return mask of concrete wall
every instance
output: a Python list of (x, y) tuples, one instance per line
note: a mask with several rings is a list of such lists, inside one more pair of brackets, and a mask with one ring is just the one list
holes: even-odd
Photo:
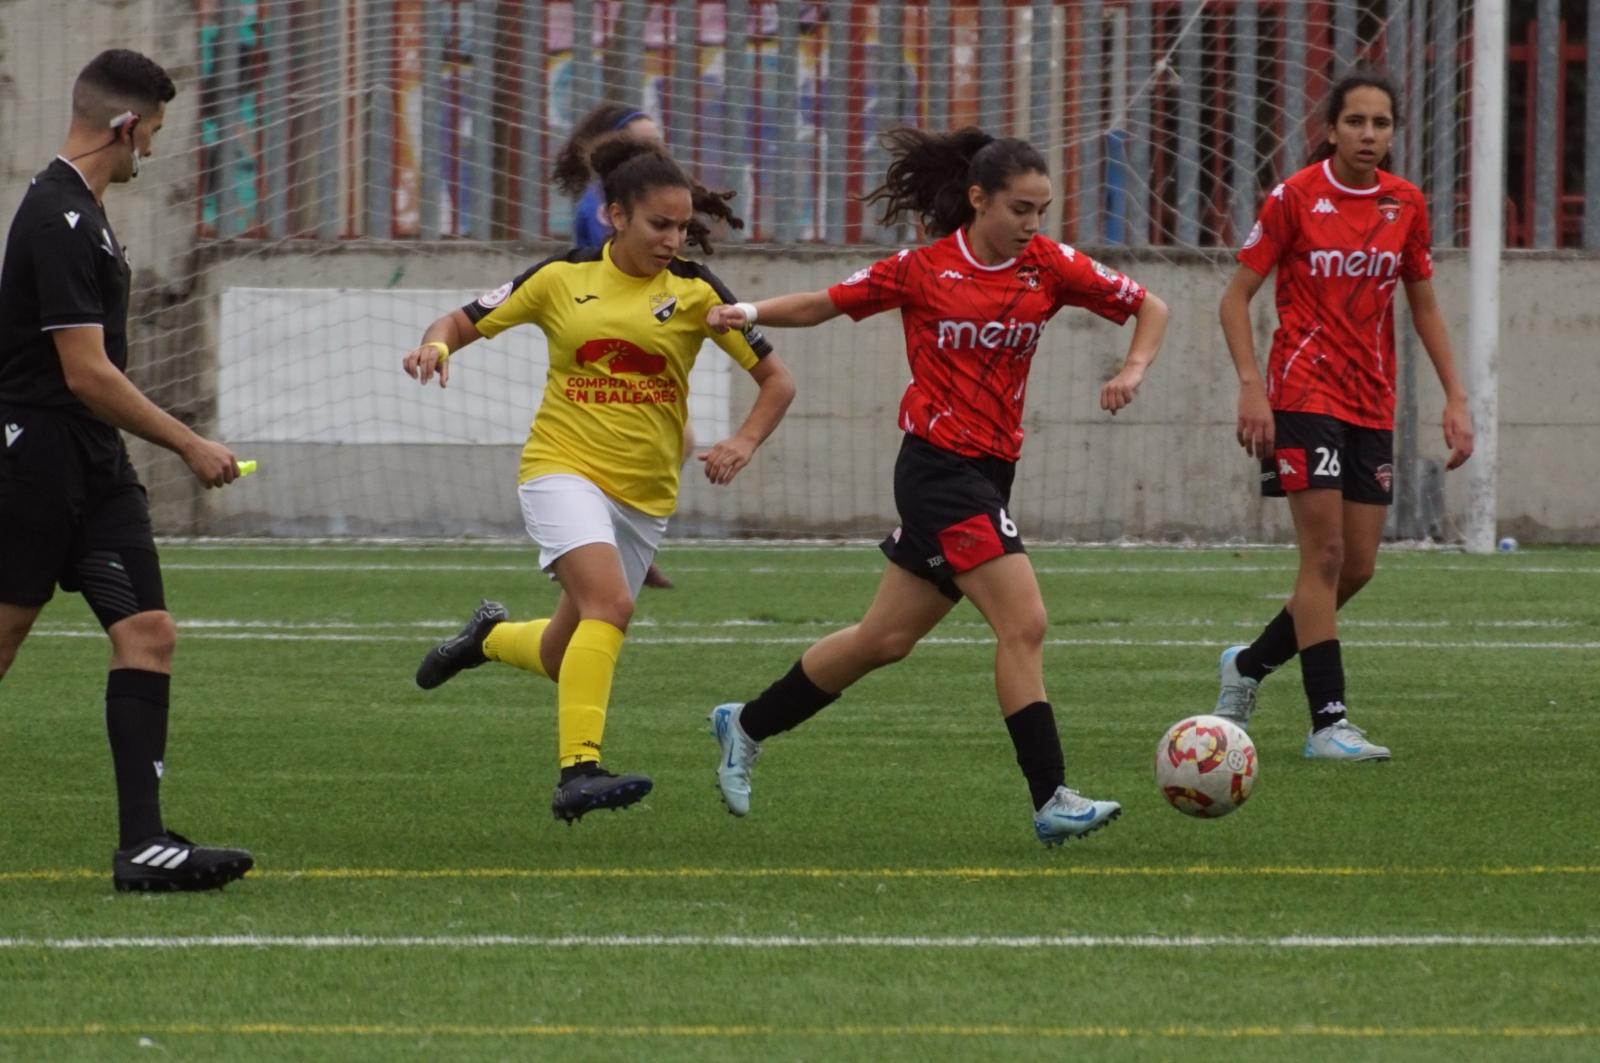
[[(1055, 319), (1036, 359), (1028, 395), (1027, 440), (1012, 513), (1030, 534), (1040, 538), (1267, 540), (1287, 537), (1286, 507), (1255, 498), (1256, 470), (1232, 439), (1236, 388), (1215, 320), (1215, 304), (1228, 266), (1194, 256), (1177, 262), (1105, 253), (1106, 260), (1132, 273), (1171, 303), (1174, 320), (1163, 353), (1134, 406), (1113, 419), (1096, 409), (1097, 388), (1120, 362), (1130, 332), (1071, 310)], [(895, 409), (907, 375), (898, 316), (887, 315), (856, 325), (842, 319), (812, 331), (772, 333), (799, 380), (800, 395), (779, 432), (735, 485), (720, 489), (688, 476), (675, 529), (680, 534), (875, 534), (893, 523), (890, 470), (897, 441)], [(1501, 517), (1504, 530), (1528, 541), (1593, 541), (1600, 536), (1600, 495), (1579, 456), (1600, 454), (1600, 365), (1593, 356), (1596, 315), (1581, 300), (1587, 282), (1600, 281), (1600, 262), (1516, 256), (1507, 261), (1504, 292), (1506, 342), (1502, 356)], [(259, 481), (207, 496), (197, 529), (217, 533), (516, 533), (520, 526), (513, 496), (516, 447), (266, 445), (232, 441), (264, 462)], [(539, 252), (456, 246), (418, 248), (409, 254), (350, 247), (314, 252), (269, 252), (206, 261), (195, 297), (208, 306), (229, 286), (458, 289), (489, 288)], [(712, 265), (734, 290), (748, 297), (824, 287), (882, 252), (723, 249)], [(1441, 254), (1436, 284), (1457, 346), (1465, 346), (1465, 256)], [(1421, 455), (1434, 461), (1446, 455), (1438, 426), (1443, 399), (1425, 358), (1417, 373)], [(1447, 476), (1442, 534), (1452, 537), (1464, 494), (1454, 474)], [(284, 372), (315, 372), (316, 351), (284, 351)], [(1254, 304), (1263, 350), (1273, 321), (1272, 299), (1264, 293)], [(733, 402), (736, 417), (754, 392), (746, 383)], [(465, 352), (454, 372), (474, 373), (473, 352)]]
[[(1104, 252), (1170, 302), (1175, 317), (1166, 347), (1136, 404), (1113, 420), (1096, 410), (1096, 389), (1119, 361), (1128, 334), (1076, 311), (1052, 323), (1029, 384), (1026, 447), (1012, 509), (1028, 535), (1038, 538), (1282, 539), (1287, 531), (1285, 507), (1254, 498), (1255, 469), (1232, 440), (1235, 387), (1214, 314), (1228, 264), (1199, 258), (1140, 259)], [(164, 405), (204, 432), (214, 425), (217, 308), (221, 292), (231, 286), (483, 289), (508, 276), (541, 250), (470, 246), (193, 248), (193, 159), (180, 149), (195, 142), (195, 93), (182, 91), (170, 108), (159, 155), (136, 183), (111, 190), (107, 208), (136, 265), (134, 378)], [(897, 438), (893, 415), (906, 375), (898, 319), (889, 317), (773, 336), (802, 388), (788, 419), (751, 468), (729, 489), (688, 478), (676, 527), (679, 533), (878, 534), (893, 521), (890, 474)], [(302, 445), (229, 440), (263, 465), (258, 477), (222, 492), (199, 492), (176, 458), (135, 443), (161, 530), (171, 533), (521, 533), (514, 495), (516, 447)], [(1502, 530), (1528, 541), (1600, 541), (1600, 495), (1589, 467), (1600, 452), (1600, 361), (1595, 356), (1600, 260), (1552, 254), (1508, 256), (1502, 293), (1500, 516)], [(111, 2), (13, 0), (0, 5), (0, 200), (12, 205), (61, 143), (72, 76), (93, 54), (112, 43), (143, 50), (165, 63), (182, 86), (194, 84), (191, 5), (173, 0)], [(882, 250), (723, 250), (712, 264), (745, 297), (823, 287), (876, 257)], [(1437, 286), (1459, 351), (1465, 349), (1465, 255), (1441, 253)], [(1426, 363), (1418, 368), (1421, 455), (1442, 458), (1438, 387)], [(314, 338), (283, 353), (284, 372), (316, 373), (318, 352)], [(1452, 538), (1464, 486), (1448, 475), (1442, 534)], [(1263, 348), (1273, 319), (1266, 294), (1254, 306)], [(470, 356), (456, 370), (472, 373)]]

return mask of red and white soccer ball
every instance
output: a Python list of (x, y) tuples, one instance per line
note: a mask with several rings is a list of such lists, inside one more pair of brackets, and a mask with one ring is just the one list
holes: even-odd
[(1198, 715), (1177, 722), (1161, 737), (1155, 752), (1155, 771), (1157, 786), (1168, 803), (1181, 812), (1199, 818), (1215, 818), (1227, 815), (1248, 800), (1260, 771), (1254, 744), (1245, 731), (1232, 721), (1213, 715)]

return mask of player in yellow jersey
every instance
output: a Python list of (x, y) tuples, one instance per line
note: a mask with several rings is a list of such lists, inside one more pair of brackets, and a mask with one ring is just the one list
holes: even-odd
[(521, 324), (536, 324), (549, 338), (550, 366), (544, 396), (522, 454), (518, 492), (527, 530), (540, 549), (540, 563), (563, 589), (552, 617), (513, 624), (500, 604), (485, 600), (460, 633), (429, 650), (417, 672), (417, 685), (431, 690), (464, 669), (495, 659), (557, 682), (560, 779), (551, 804), (555, 817), (572, 822), (591, 810), (629, 806), (648, 793), (653, 783), (641, 775), (614, 775), (600, 766), (600, 749), (613, 673), (640, 586), (676, 505), (689, 372), (707, 337), (754, 378), (759, 393), (739, 430), (700, 456), (709, 481), (729, 484), (778, 424), (794, 395), (793, 378), (759, 331), (713, 334), (705, 325), (707, 310), (735, 298), (707, 268), (676, 256), (686, 240), (710, 251), (706, 228), (696, 212), (739, 225), (723, 198), (692, 182), (660, 145), (620, 139), (597, 146), (590, 162), (601, 177), (614, 237), (601, 248), (576, 249), (540, 262), (499, 288), (436, 320), (404, 360), (404, 371), (424, 385), (437, 376), (441, 388), (449, 382), (450, 356), (468, 344)]

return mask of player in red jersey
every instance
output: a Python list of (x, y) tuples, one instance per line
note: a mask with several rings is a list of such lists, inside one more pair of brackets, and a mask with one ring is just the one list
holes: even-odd
[[(1299, 653), (1312, 720), (1305, 756), (1339, 760), (1382, 760), (1391, 755), (1348, 721), (1336, 611), (1370, 580), (1393, 487), (1392, 438), (1396, 373), (1392, 305), (1396, 286), (1403, 283), (1416, 328), (1446, 396), (1442, 427), (1452, 470), (1471, 457), (1473, 436), (1466, 394), (1457, 375), (1447, 331), (1433, 291), (1428, 215), (1417, 187), (1385, 170), (1395, 126), (1396, 94), (1386, 76), (1362, 70), (1336, 84), (1327, 109), (1328, 133), (1309, 166), (1274, 188), (1238, 255), (1240, 266), (1220, 303), (1221, 322), (1240, 382), (1236, 437), (1248, 453), (1262, 461), (1263, 494), (1289, 498), (1301, 558), (1292, 597), (1252, 645), (1223, 650), (1217, 713), (1247, 724), (1261, 679)], [(1278, 321), (1264, 383), (1256, 360), (1248, 304), (1276, 268)]]
[(899, 422), (905, 434), (896, 464), (894, 490), (900, 524), (881, 545), (889, 562), (863, 620), (814, 643), (789, 672), (749, 703), (719, 705), (710, 716), (723, 753), (717, 776), (724, 801), (735, 816), (749, 812), (750, 772), (763, 740), (803, 723), (867, 673), (905, 657), (964, 596), (969, 596), (997, 635), (996, 686), (1000, 706), (1033, 798), (1035, 835), (1048, 846), (1099, 828), (1122, 811), (1116, 802), (1091, 800), (1066, 787), (1062, 748), (1044, 686), (1042, 660), (1046, 613), (1038, 583), (1007, 505), (1023, 435), (1020, 422), (1029, 368), (1047, 323), (1062, 307), (1079, 306), (1120, 324), (1132, 315), (1137, 321), (1123, 368), (1100, 389), (1100, 406), (1113, 414), (1132, 400), (1161, 342), (1168, 314), (1164, 303), (1122, 274), (1040, 234), (1053, 189), (1042, 156), (1027, 143), (967, 129), (943, 136), (902, 128), (884, 137), (893, 160), (884, 183), (867, 200), (882, 203), (884, 225), (914, 213), (937, 242), (883, 259), (829, 289), (713, 308), (707, 319), (711, 327), (808, 327), (847, 313), (855, 321), (889, 309), (901, 312), (912, 379), (900, 403)]

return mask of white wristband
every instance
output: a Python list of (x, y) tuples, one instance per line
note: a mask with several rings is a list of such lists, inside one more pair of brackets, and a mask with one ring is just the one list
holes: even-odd
[(747, 302), (735, 302), (734, 308), (742, 313), (745, 319), (745, 326), (746, 330), (757, 322), (758, 316), (757, 308), (754, 304)]

